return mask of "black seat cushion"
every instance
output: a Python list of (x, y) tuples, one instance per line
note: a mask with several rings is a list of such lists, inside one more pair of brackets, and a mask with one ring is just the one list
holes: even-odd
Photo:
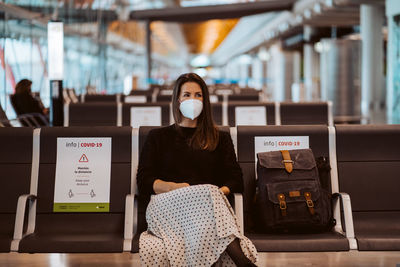
[(82, 253), (121, 252), (123, 251), (124, 214), (118, 214), (82, 213), (76, 214), (66, 213), (64, 214), (38, 214), (36, 220), (36, 224), (40, 226), (36, 228), (35, 233), (26, 237), (21, 240), (19, 248), (19, 252), (40, 253), (73, 253), (78, 252)]
[(389, 212), (382, 211), (378, 212), (353, 212), (353, 218), (358, 245), (359, 250), (400, 250), (400, 212)]
[(246, 235), (254, 244), (259, 252), (306, 252), (329, 251), (345, 251), (349, 250), (349, 244), (347, 238), (339, 233), (331, 232), (325, 232), (327, 233), (309, 234), (260, 234), (250, 233)]

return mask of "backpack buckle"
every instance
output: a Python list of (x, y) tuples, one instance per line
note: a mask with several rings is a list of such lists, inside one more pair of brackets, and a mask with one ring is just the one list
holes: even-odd
[(306, 203), (311, 215), (315, 215), (314, 204), (311, 198), (311, 194), (310, 192), (306, 192), (305, 191), (304, 196), (306, 200)]
[(283, 158), (282, 163), (284, 164), (285, 170), (289, 173), (291, 173), (293, 171), (293, 167), (294, 161), (291, 160), (291, 158), (290, 154), (288, 150), (281, 150), (282, 158)]
[(285, 195), (283, 194), (278, 194), (279, 207), (280, 207), (281, 212), (282, 216), (286, 216), (286, 211), (287, 207), (285, 199)]

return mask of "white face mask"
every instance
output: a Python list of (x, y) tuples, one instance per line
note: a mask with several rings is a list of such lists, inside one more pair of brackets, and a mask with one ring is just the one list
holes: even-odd
[(192, 99), (188, 100), (182, 101), (179, 108), (183, 116), (192, 120), (193, 120), (198, 117), (201, 113), (203, 108), (203, 104), (202, 101), (196, 99)]

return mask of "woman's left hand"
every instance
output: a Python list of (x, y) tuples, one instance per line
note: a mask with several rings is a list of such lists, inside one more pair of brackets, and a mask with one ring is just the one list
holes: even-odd
[(219, 190), (225, 195), (229, 195), (230, 193), (230, 189), (226, 186), (222, 186)]

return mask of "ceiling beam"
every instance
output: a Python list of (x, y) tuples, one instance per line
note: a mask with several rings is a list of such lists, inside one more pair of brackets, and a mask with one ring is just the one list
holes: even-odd
[[(57, 9), (57, 19), (67, 24), (70, 23), (96, 22), (100, 16), (103, 21), (108, 22), (118, 20), (118, 16), (116, 12), (111, 10), (85, 9), (80, 9), (62, 7)], [(55, 7), (29, 6), (22, 6), (14, 5), (10, 4), (0, 3), (0, 19), (4, 19), (4, 15), (6, 12), (9, 16), (9, 18), (24, 19), (36, 21), (40, 23), (46, 23), (52, 17), (55, 12)]]
[(234, 4), (215, 5), (190, 7), (179, 7), (158, 9), (134, 11), (131, 12), (129, 18), (133, 20), (166, 21), (171, 22), (195, 22), (204, 21), (212, 19), (218, 19), (239, 18), (245, 16), (257, 14), (274, 11), (291, 10), (295, 1), (297, 0), (268, 0), (262, 1), (244, 3)]

